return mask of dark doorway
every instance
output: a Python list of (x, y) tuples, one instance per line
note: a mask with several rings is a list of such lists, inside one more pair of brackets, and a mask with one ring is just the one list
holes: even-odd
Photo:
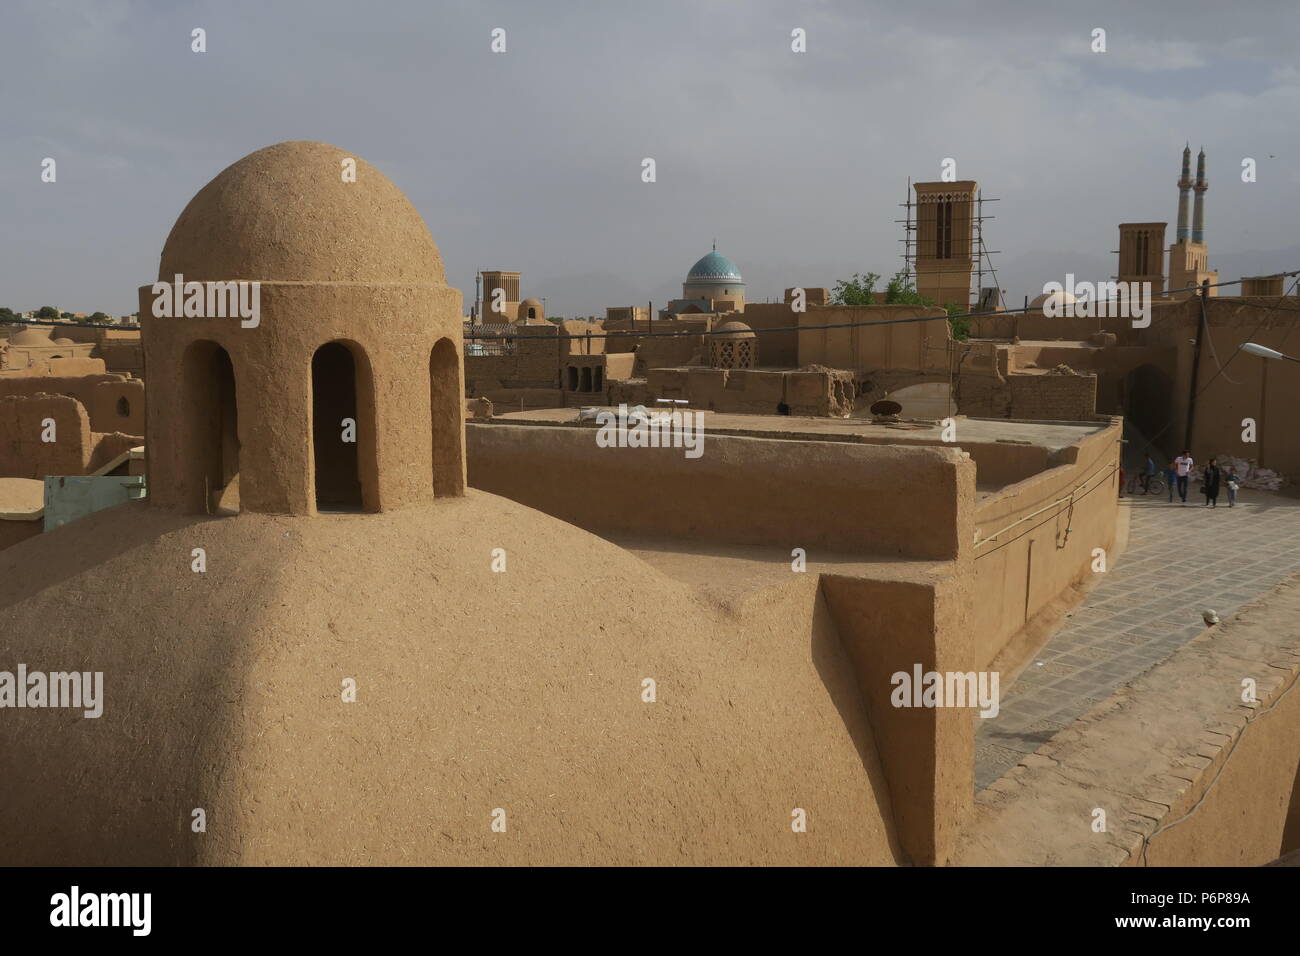
[(1178, 439), (1172, 428), (1170, 418), (1173, 412), (1172, 378), (1161, 369), (1149, 363), (1134, 369), (1124, 377), (1123, 412), (1126, 418), (1137, 430), (1157, 447), (1167, 453)]
[(233, 364), (225, 349), (210, 341), (200, 341), (190, 345), (185, 358), (185, 420), (191, 443), (190, 466), (195, 469), (192, 505), (194, 511), (202, 513), (237, 513), (239, 509), (238, 486), (240, 444), (238, 434), (237, 398)]
[(432, 432), (432, 477), (435, 496), (452, 496), (464, 494), (461, 433), (463, 402), (459, 371), (460, 361), (452, 341), (444, 338), (437, 342), (431, 352), (429, 365)]
[(585, 392), (592, 392), (592, 376), (590, 367), (584, 367), (581, 371), (581, 380), (580, 391)]
[(316, 508), (322, 512), (354, 512), (362, 510), (363, 502), (359, 449), (362, 427), (358, 414), (356, 362), (348, 346), (340, 342), (331, 342), (319, 348), (312, 359), (312, 397)]

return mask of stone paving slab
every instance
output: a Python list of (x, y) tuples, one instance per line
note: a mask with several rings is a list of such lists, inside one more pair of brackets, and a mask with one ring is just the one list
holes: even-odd
[(1204, 630), (1201, 612), (1209, 607), (1223, 619), (1300, 569), (1300, 500), (1264, 492), (1243, 491), (1236, 507), (1209, 509), (1190, 500), (1186, 506), (1153, 496), (1122, 499), (1122, 506), (1130, 510), (1129, 550), (1121, 556), (1010, 688), (1004, 687), (998, 716), (977, 720), (975, 788), (983, 790), (1100, 701), (1167, 658)]

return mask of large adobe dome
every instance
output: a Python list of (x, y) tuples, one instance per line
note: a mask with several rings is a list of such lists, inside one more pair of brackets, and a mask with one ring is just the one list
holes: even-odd
[(55, 344), (50, 340), (49, 335), (44, 329), (33, 327), (26, 327), (12, 336), (9, 340), (10, 344), (17, 346), (49, 346)]
[[(256, 151), (226, 168), (196, 194), (175, 222), (162, 252), (159, 279), (170, 282), (178, 272), (188, 281), (238, 280), (432, 284), (446, 284), (440, 255), (420, 214), (388, 178), (368, 163), (333, 146), (316, 142), (286, 142)], [(356, 182), (344, 182), (342, 161), (356, 159)]]
[[(0, 667), (103, 672), (103, 713), (95, 720), (68, 709), (10, 708), (1, 718), (0, 859), (11, 865), (108, 864), (890, 864), (897, 858), (890, 799), (849, 660), (810, 575), (787, 586), (804, 590), (800, 599), (720, 602), (691, 590), (609, 542), (508, 500), (473, 490), (466, 496), (397, 512), (309, 519), (252, 514), (220, 519), (176, 517), (138, 501), (108, 509), (0, 551)], [(490, 570), (493, 547), (509, 554), (505, 574)], [(790, 830), (796, 806), (809, 814), (806, 834)], [(196, 546), (210, 557), (206, 574), (190, 570)], [(194, 807), (206, 810), (207, 832), (190, 829)], [(356, 703), (341, 701), (342, 680), (356, 680)], [(490, 829), (494, 809), (506, 810), (507, 832)], [(657, 683), (657, 702), (641, 698), (647, 676)], [(556, 575), (554, 555), (565, 555), (565, 575)]]

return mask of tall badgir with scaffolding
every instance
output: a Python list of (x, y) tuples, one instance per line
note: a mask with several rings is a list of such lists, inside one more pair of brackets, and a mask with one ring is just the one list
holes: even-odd
[(984, 199), (976, 180), (909, 183), (908, 199), (903, 205), (906, 210), (904, 241), (905, 272), (914, 280), (917, 291), (937, 305), (958, 305), (963, 310), (995, 310), (1001, 307), (1001, 293), (995, 286), (984, 289), (984, 275), (992, 272), (982, 235), (983, 222), (989, 218), (983, 212)]

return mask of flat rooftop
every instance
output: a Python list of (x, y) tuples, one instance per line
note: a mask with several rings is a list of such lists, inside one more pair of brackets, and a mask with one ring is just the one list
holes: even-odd
[[(942, 427), (935, 422), (905, 422), (894, 424), (877, 424), (862, 418), (836, 419), (830, 418), (724, 413), (703, 410), (705, 427), (709, 433), (786, 439), (839, 441), (866, 440), (873, 442), (932, 443), (941, 440)], [(1086, 422), (1049, 422), (955, 417), (959, 423), (958, 432), (960, 440), (954, 444), (1010, 442), (1032, 444), (1053, 451), (1070, 446), (1085, 437), (1110, 426), (1108, 421)], [(574, 422), (579, 414), (576, 408), (555, 408), (506, 413), (494, 416), (494, 420), (512, 423), (564, 424)], [(616, 408), (593, 406), (616, 412)]]

